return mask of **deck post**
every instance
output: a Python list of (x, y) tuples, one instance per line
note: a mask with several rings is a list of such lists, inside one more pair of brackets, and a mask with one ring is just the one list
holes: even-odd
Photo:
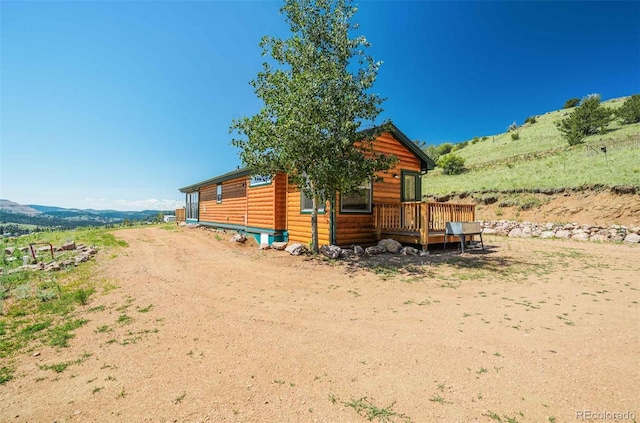
[(429, 203), (423, 202), (420, 205), (420, 240), (424, 251), (426, 251), (428, 246), (429, 219)]
[(375, 234), (376, 238), (376, 242), (377, 241), (381, 239), (382, 228), (383, 224), (382, 225), (381, 211), (381, 207), (379, 204), (378, 206), (374, 206), (374, 223), (376, 231)]

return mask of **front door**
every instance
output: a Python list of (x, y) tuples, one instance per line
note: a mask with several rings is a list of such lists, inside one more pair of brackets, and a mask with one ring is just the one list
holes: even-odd
[[(412, 171), (401, 171), (401, 202), (412, 202), (421, 201), (421, 194), (420, 173)], [(411, 205), (407, 205), (401, 208), (401, 227), (406, 230), (415, 231), (419, 229), (420, 215), (419, 208)]]
[(421, 194), (420, 173), (412, 171), (402, 171), (401, 190), (401, 201), (404, 202), (417, 201), (421, 201)]

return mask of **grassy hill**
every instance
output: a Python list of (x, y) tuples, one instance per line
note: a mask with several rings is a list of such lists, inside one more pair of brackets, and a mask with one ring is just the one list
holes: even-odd
[[(524, 124), (518, 128), (519, 139), (513, 140), (511, 134), (507, 132), (491, 136), (478, 137), (475, 141), (469, 141), (465, 147), (454, 152), (465, 160), (468, 171), (459, 175), (445, 175), (437, 168), (425, 176), (422, 187), (424, 197), (448, 194), (548, 190), (556, 190), (581, 187), (606, 187), (621, 186), (636, 187), (640, 193), (640, 123), (625, 125), (614, 122), (609, 125), (608, 133), (588, 136), (583, 144), (571, 147), (556, 128), (555, 123), (568, 115), (574, 109), (563, 109), (536, 116), (536, 122)], [(624, 98), (608, 100), (605, 105), (614, 109), (622, 105)], [(604, 145), (607, 149), (606, 155), (600, 151)]]

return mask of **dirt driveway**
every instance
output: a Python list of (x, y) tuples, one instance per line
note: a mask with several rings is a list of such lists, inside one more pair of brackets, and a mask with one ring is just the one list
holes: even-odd
[[(219, 234), (199, 229), (153, 227), (120, 231), (115, 234), (130, 243), (129, 248), (99, 254), (98, 291), (77, 313), (90, 321), (78, 330), (68, 349), (43, 348), (19, 360), (16, 379), (0, 387), (0, 421), (74, 421), (353, 422), (371, 421), (420, 422), (572, 422), (588, 416), (607, 417), (601, 413), (630, 413), (640, 420), (640, 287), (638, 246), (489, 237), (490, 253), (461, 255), (452, 252), (413, 259), (415, 263), (333, 263), (232, 244)], [(39, 369), (39, 365), (66, 361), (73, 363), (62, 373)]]

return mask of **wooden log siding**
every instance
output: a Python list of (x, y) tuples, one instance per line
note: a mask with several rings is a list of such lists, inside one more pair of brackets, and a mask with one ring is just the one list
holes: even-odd
[[(301, 213), (301, 192), (294, 184), (288, 184), (286, 200), (287, 208), (287, 228), (289, 235), (289, 243), (300, 243), (307, 245), (311, 239), (311, 213)], [(318, 214), (318, 230), (319, 244), (329, 244), (329, 225), (330, 211), (327, 203), (325, 214)]]
[(248, 202), (248, 226), (262, 228), (281, 230), (286, 229), (286, 178), (282, 173), (273, 177), (270, 184), (253, 187), (249, 187), (247, 196)]
[[(247, 209), (246, 186), (248, 181), (245, 175), (222, 183), (222, 203), (217, 203), (217, 183), (200, 188), (199, 220), (203, 222), (243, 225), (247, 225)], [(244, 189), (246, 195), (240, 195)], [(246, 185), (243, 189), (242, 184)]]
[[(401, 174), (402, 170), (420, 172), (420, 160), (394, 137), (390, 134), (384, 133), (373, 142), (373, 147), (376, 152), (388, 155), (394, 155), (399, 159), (395, 167), (385, 172), (379, 172), (372, 185), (372, 197), (374, 206), (380, 203), (401, 203)], [(354, 244), (366, 245), (376, 243), (376, 228), (373, 214), (342, 213), (338, 210), (336, 217), (336, 240), (338, 245), (347, 246)], [(341, 204), (338, 195), (337, 208)]]

